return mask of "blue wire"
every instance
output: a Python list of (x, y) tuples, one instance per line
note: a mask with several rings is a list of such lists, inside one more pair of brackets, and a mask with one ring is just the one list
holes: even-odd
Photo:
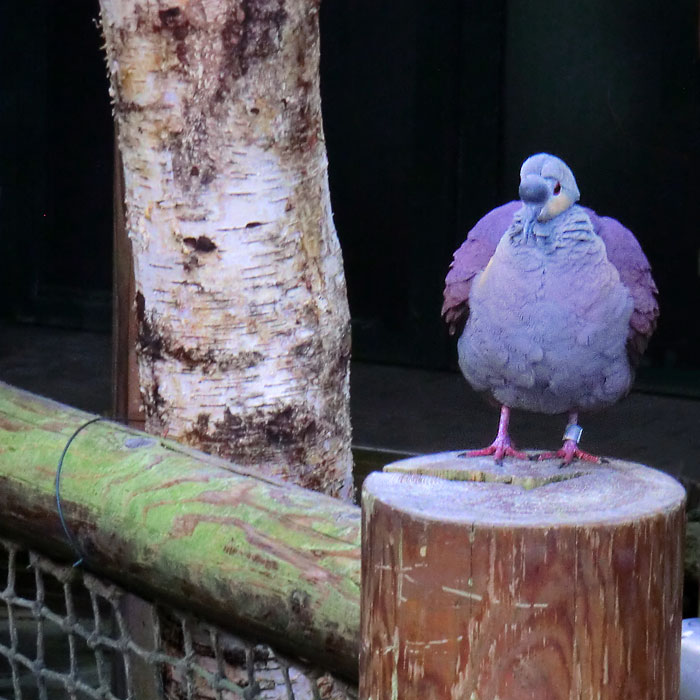
[(83, 563), (84, 557), (75, 539), (72, 535), (65, 520), (61, 504), (60, 493), (60, 480), (64, 459), (71, 444), (78, 434), (84, 429), (90, 425), (104, 419), (100, 417), (96, 417), (79, 426), (70, 437), (67, 442), (58, 461), (55, 483), (55, 492), (57, 509), (61, 524), (68, 540), (79, 559), (72, 566), (77, 567)]

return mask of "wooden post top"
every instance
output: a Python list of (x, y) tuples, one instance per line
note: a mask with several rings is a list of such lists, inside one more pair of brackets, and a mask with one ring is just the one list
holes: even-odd
[(677, 700), (679, 683), (684, 510), (685, 490), (672, 477), (643, 465), (615, 460), (598, 465), (578, 463), (562, 468), (559, 461), (507, 460), (500, 466), (491, 457), (467, 458), (452, 452), (403, 460), (367, 477), (363, 492), (362, 573), (362, 634), (360, 664), (360, 697), (366, 700), (547, 700), (576, 698), (580, 700)]
[(371, 508), (373, 500), (379, 499), (387, 505), (424, 520), (512, 527), (590, 526), (630, 521), (665, 513), (678, 507), (685, 499), (685, 491), (681, 484), (669, 475), (641, 464), (612, 459), (600, 465), (577, 462), (565, 467), (560, 466), (561, 460), (534, 461), (506, 459), (502, 465), (496, 464), (492, 457), (464, 457), (462, 452), (455, 451), (415, 457), (386, 465), (383, 473), (374, 472), (364, 482), (364, 507)]

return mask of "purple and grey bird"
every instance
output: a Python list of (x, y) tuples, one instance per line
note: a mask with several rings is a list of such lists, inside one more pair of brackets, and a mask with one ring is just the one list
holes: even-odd
[(546, 414), (569, 414), (561, 449), (540, 458), (558, 457), (568, 465), (574, 458), (597, 462), (601, 459), (578, 449), (582, 429), (578, 424), (578, 412), (597, 410), (613, 404), (629, 391), (635, 370), (655, 328), (658, 315), (657, 291), (647, 259), (633, 234), (615, 219), (598, 215), (592, 210), (578, 205), (579, 191), (572, 171), (561, 159), (541, 152), (524, 161), (520, 175), (520, 202), (514, 201), (492, 210), (476, 224), (455, 254), (446, 281), (442, 314), (452, 334), (462, 330), (458, 343), (459, 367), (472, 388), (489, 396), (502, 407), (497, 437), (489, 447), (467, 453), (471, 456), (492, 454), (498, 462), (505, 456), (527, 458), (513, 446), (508, 431), (511, 408)]
[(700, 618), (690, 618), (682, 620), (681, 647), (681, 667), (680, 700), (700, 700)]

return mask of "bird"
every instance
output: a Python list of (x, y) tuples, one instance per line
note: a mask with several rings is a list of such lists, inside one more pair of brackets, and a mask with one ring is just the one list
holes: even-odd
[(562, 459), (565, 466), (576, 460), (599, 463), (602, 459), (579, 448), (582, 431), (577, 419), (580, 412), (599, 410), (615, 403), (629, 391), (635, 370), (656, 327), (659, 314), (658, 293), (648, 261), (633, 233), (617, 221), (578, 204), (580, 193), (574, 174), (562, 159), (547, 153), (536, 153), (525, 160), (520, 171), (519, 199), (495, 208), (478, 221), (454, 255), (445, 282), (442, 315), (451, 334), (460, 333), (457, 345), (459, 366), (469, 385), (501, 406), (497, 438), (486, 448), (465, 453), (469, 456), (493, 455), (498, 464), (506, 457), (525, 459), (528, 455), (516, 449), (509, 435), (511, 409), (547, 414), (568, 414), (561, 449), (539, 455), (540, 459)]

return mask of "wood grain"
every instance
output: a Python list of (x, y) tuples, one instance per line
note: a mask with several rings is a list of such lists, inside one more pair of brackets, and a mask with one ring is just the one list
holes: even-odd
[[(266, 477), (252, 475), (250, 471), (177, 444), (106, 421), (90, 425), (75, 438), (65, 458), (61, 479), (61, 498), (67, 522), (85, 556), (85, 566), (148, 598), (155, 597), (296, 656), (303, 656), (349, 677), (355, 677), (359, 630), (360, 514), (358, 507)], [(58, 457), (74, 431), (94, 416), (0, 383), (0, 530), (15, 535), (53, 558), (75, 560), (57, 516), (54, 487)]]
[[(564, 471), (555, 463), (510, 463), (498, 468), (490, 459), (466, 460), (447, 453), (404, 461), (388, 468), (408, 473), (373, 474), (366, 480), (363, 495), (363, 587), (360, 697), (364, 700), (449, 700), (677, 700), (679, 668), (685, 491), (667, 475), (636, 464), (614, 461), (602, 466), (573, 466)], [(425, 475), (432, 471), (462, 479), (455, 481)]]

